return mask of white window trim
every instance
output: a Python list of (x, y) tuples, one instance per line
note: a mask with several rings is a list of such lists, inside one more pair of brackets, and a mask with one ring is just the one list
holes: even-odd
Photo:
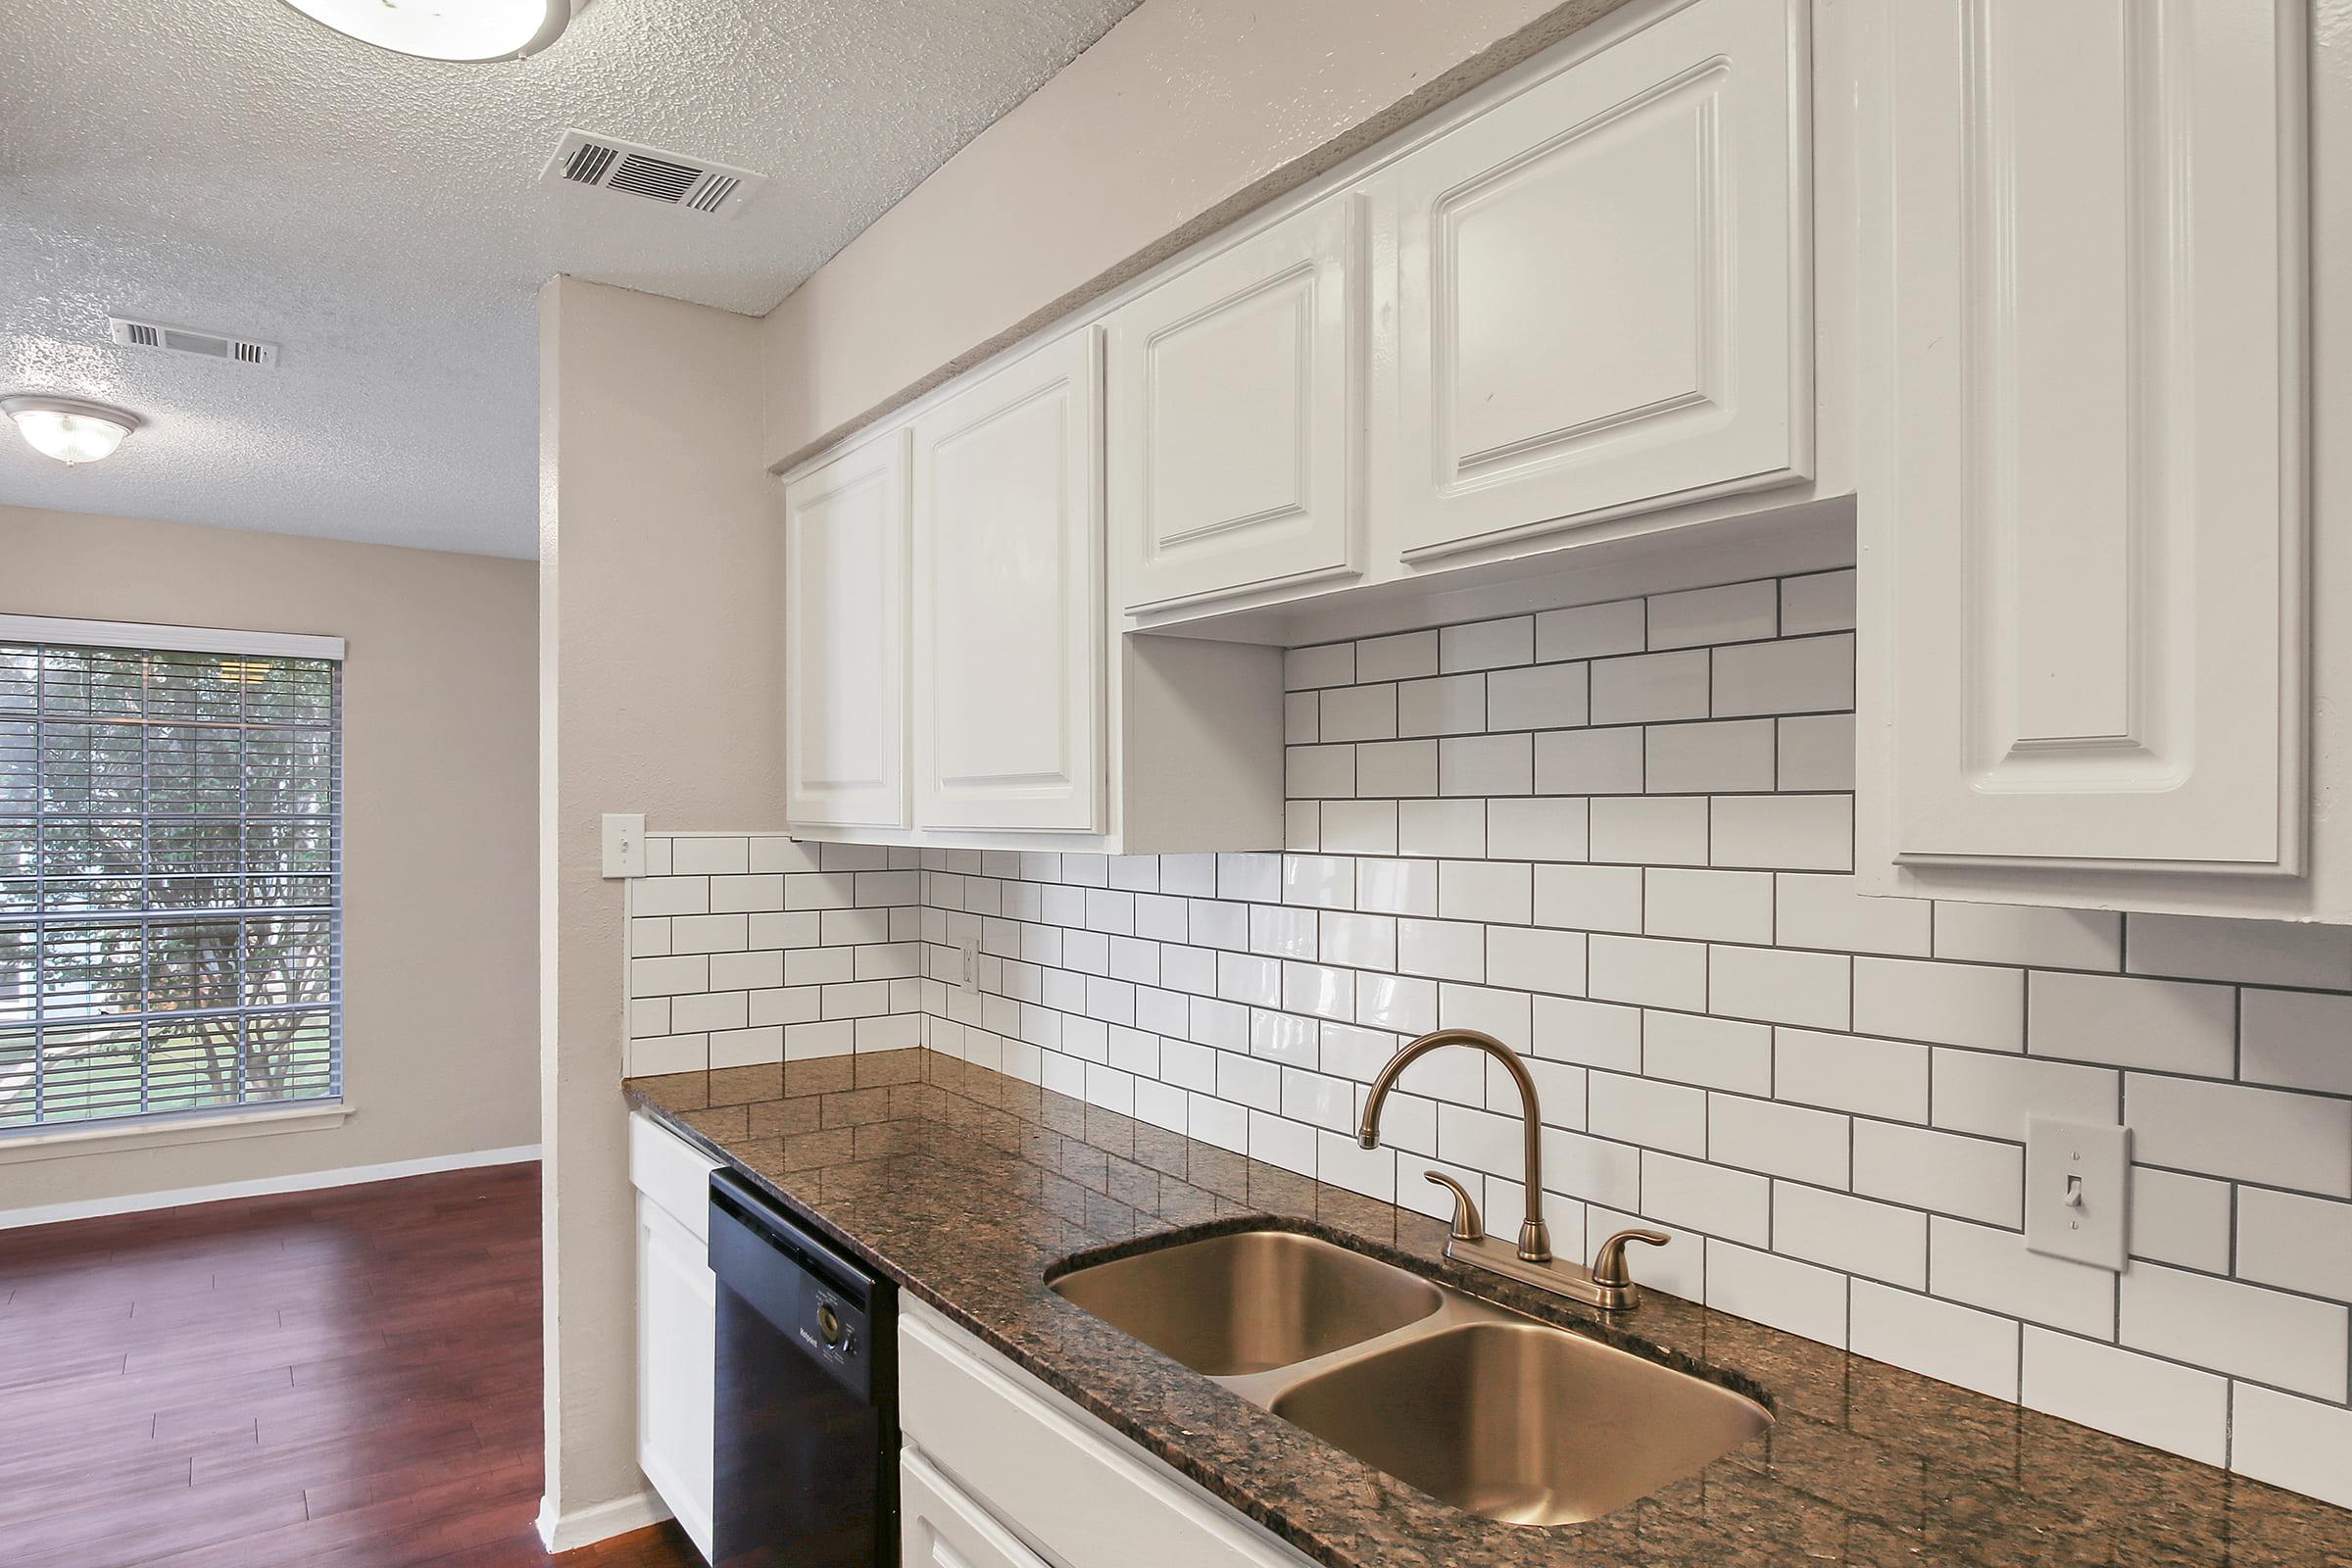
[(311, 1102), (233, 1112), (202, 1113), (119, 1124), (98, 1122), (85, 1127), (13, 1135), (0, 1142), (0, 1166), (31, 1161), (98, 1153), (134, 1146), (166, 1147), (339, 1127), (355, 1110), (349, 1100)]
[(332, 636), (165, 625), (0, 613), (0, 640), (213, 654), (238, 654), (343, 662), (347, 656), (345, 639)]

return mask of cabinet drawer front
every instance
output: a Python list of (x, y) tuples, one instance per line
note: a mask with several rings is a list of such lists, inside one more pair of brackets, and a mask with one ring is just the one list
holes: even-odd
[(1885, 439), (1862, 498), (1866, 565), (1892, 675), (1882, 722), (1892, 751), (1892, 850), (1912, 864), (2297, 871), (2304, 824), (2303, 257), (2308, 246), (2301, 90), (2308, 13), (2290, 0), (2148, 0), (2128, 6), (1904, 5), (1887, 12)]
[(906, 1436), (955, 1481), (1068, 1568), (1298, 1568), (1307, 1559), (1258, 1535), (1243, 1519), (1162, 1474), (989, 1356), (957, 1343), (960, 1337), (912, 1309), (901, 1319), (901, 1420)]
[(1337, 196), (1162, 283), (1113, 316), (1106, 335), (1108, 513), (1123, 609), (1163, 608), (1360, 570), (1360, 334), (1359, 195)]
[(911, 1448), (903, 1453), (901, 1474), (902, 1568), (1046, 1568), (1045, 1562), (976, 1503), (967, 1497)]
[(1100, 376), (1095, 328), (1084, 328), (994, 372), (924, 415), (914, 425), (916, 815), (919, 826), (1100, 831), (1103, 793), (1102, 634)]
[(630, 1117), (630, 1175), (635, 1188), (659, 1206), (701, 1245), (708, 1241), (709, 1176), (717, 1164), (639, 1112)]
[(1374, 445), (1392, 455), (1390, 495), (1403, 556), (1410, 561), (1708, 496), (1800, 480), (1811, 471), (1811, 315), (1807, 8), (1798, 0), (1702, 0), (1565, 69), (1400, 161), (1388, 175), (1396, 228), (1396, 440)]
[(908, 825), (906, 771), (906, 434), (901, 430), (864, 444), (785, 486), (785, 725), (786, 811), (788, 823), (889, 827)]

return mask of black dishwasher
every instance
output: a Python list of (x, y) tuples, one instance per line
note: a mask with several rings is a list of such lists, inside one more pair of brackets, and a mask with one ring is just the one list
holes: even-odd
[(712, 1535), (714, 1568), (893, 1568), (899, 1562), (894, 1288), (819, 1238), (806, 1221), (722, 1169), (710, 1176), (709, 1256), (716, 1278), (715, 1457)]

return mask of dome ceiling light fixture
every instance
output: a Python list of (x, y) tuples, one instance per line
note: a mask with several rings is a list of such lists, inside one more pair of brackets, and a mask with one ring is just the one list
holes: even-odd
[(71, 466), (103, 461), (118, 449), (128, 434), (144, 423), (137, 415), (107, 405), (73, 398), (28, 394), (0, 397), (0, 411), (14, 421), (25, 442), (40, 454)]
[(334, 30), (372, 45), (416, 57), (452, 62), (474, 63), (518, 59), (540, 52), (555, 41), (587, 0), (284, 0), (288, 5)]

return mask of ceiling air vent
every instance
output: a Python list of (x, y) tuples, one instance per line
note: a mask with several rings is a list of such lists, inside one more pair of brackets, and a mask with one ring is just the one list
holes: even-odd
[(120, 345), (157, 349), (210, 360), (258, 367), (274, 367), (279, 351), (275, 343), (143, 319), (110, 316), (108, 319), (110, 340)]
[(765, 175), (574, 129), (565, 132), (542, 175), (542, 183), (586, 187), (623, 193), (713, 217), (733, 217), (765, 182)]

